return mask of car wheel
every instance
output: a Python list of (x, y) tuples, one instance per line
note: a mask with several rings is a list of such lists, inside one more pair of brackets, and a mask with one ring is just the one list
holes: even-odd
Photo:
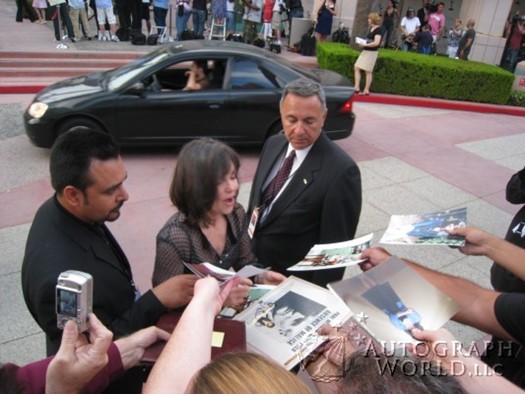
[(96, 121), (86, 118), (73, 118), (65, 121), (59, 126), (58, 130), (57, 137), (77, 127), (82, 128), (86, 128), (95, 130), (99, 131), (103, 131), (100, 125)]

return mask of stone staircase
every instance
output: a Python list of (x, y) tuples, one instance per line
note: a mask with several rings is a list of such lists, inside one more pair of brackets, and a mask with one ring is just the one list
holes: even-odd
[(35, 93), (52, 83), (68, 78), (93, 72), (107, 70), (122, 66), (141, 55), (139, 52), (81, 51), (56, 52), (21, 51), (0, 52), (0, 93)]

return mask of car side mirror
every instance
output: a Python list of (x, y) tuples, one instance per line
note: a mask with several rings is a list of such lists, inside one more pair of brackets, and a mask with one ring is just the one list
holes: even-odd
[(143, 94), (145, 90), (145, 86), (144, 83), (140, 82), (137, 82), (129, 87), (127, 91), (127, 92), (132, 94), (141, 95)]

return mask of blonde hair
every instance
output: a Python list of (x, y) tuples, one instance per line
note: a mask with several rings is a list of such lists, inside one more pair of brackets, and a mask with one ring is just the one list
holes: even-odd
[(251, 353), (228, 353), (214, 360), (202, 368), (192, 379), (187, 390), (189, 394), (253, 393), (292, 394), (311, 394), (307, 386), (299, 378), (276, 363), (260, 355)]
[(373, 12), (369, 14), (368, 17), (374, 25), (379, 25), (381, 21), (381, 18), (378, 13)]

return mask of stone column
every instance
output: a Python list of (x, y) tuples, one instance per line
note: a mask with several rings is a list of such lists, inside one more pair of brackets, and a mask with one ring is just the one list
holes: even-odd
[(494, 65), (498, 65), (502, 56), (506, 40), (503, 36), (506, 21), (514, 1), (512, 0), (463, 0), (459, 16), (463, 19), (465, 26), (468, 19), (473, 18), (476, 22), (475, 28), (477, 35), (471, 52), (470, 59)]

